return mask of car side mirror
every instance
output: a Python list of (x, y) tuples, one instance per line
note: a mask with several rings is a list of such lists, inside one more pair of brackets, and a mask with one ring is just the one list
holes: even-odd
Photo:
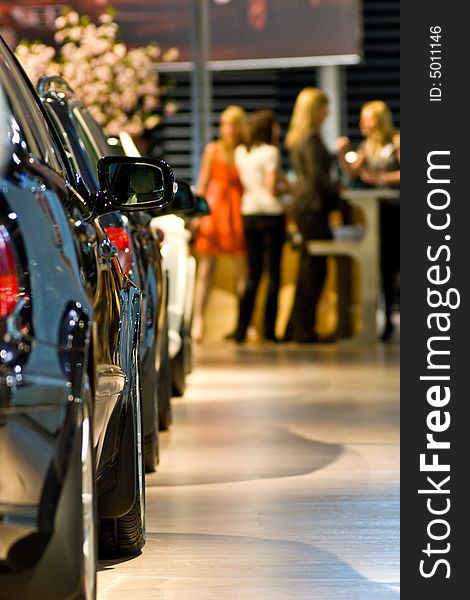
[(204, 196), (196, 196), (196, 205), (194, 211), (188, 216), (191, 218), (201, 217), (209, 215), (211, 212), (208, 202)]
[(144, 210), (149, 211), (166, 207), (173, 199), (176, 188), (173, 171), (165, 161), (158, 159), (112, 156), (108, 156), (100, 159), (98, 163), (98, 174), (101, 187), (95, 208), (96, 214), (104, 214), (113, 210), (118, 210), (123, 212), (138, 211)]
[(162, 209), (152, 211), (152, 216), (156, 217), (164, 215), (173, 214), (181, 216), (185, 216), (193, 213), (197, 204), (197, 198), (193, 193), (189, 184), (183, 180), (177, 180), (177, 190), (172, 201)]

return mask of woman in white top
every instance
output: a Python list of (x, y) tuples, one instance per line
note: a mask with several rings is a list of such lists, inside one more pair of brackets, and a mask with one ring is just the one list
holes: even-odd
[(238, 146), (235, 151), (235, 162), (243, 188), (241, 207), (244, 227), (249, 273), (245, 291), (240, 303), (238, 323), (233, 338), (239, 343), (243, 342), (251, 319), (258, 287), (266, 260), (269, 276), (269, 285), (264, 316), (264, 339), (275, 341), (275, 324), (277, 315), (280, 278), (280, 264), (283, 245), (285, 238), (285, 223), (283, 207), (276, 194), (276, 190), (280, 165), (280, 152), (277, 145), (280, 131), (274, 112), (267, 110), (253, 112), (251, 123), (250, 140), (248, 144)]

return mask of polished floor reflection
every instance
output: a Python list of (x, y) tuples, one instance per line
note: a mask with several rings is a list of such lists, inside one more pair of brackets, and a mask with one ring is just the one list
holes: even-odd
[(100, 563), (98, 600), (378, 600), (399, 599), (399, 358), (397, 345), (361, 349), (340, 345), (302, 347), (283, 345), (237, 347), (226, 342), (203, 345), (197, 349), (196, 366), (184, 398), (174, 400), (174, 422), (171, 432), (162, 436), (162, 458), (158, 473), (147, 477), (147, 543), (141, 555), (128, 561)]

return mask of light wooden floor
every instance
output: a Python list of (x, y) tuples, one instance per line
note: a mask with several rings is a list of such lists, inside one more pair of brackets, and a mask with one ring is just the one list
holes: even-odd
[(339, 345), (300, 347), (293, 345), (250, 346), (240, 347), (221, 342), (204, 345), (197, 350), (197, 363), (184, 398), (174, 400), (174, 422), (171, 432), (163, 436), (162, 458), (158, 473), (147, 478), (147, 543), (140, 556), (120, 563), (100, 563), (98, 600), (390, 600), (399, 598), (399, 381), (398, 345), (357, 350)]

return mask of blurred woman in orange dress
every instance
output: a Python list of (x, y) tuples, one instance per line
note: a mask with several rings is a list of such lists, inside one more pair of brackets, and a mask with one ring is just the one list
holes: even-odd
[(223, 110), (220, 119), (220, 137), (206, 146), (202, 157), (200, 173), (196, 188), (196, 193), (206, 197), (212, 213), (200, 219), (195, 236), (195, 249), (198, 256), (198, 266), (196, 283), (192, 334), (195, 341), (202, 341), (204, 327), (204, 314), (210, 291), (217, 258), (220, 254), (233, 254), (235, 262), (236, 292), (239, 298), (243, 294), (246, 280), (245, 246), (241, 213), (240, 208), (241, 204), (242, 188), (234, 162), (234, 152), (237, 145), (245, 141), (246, 116), (242, 108), (232, 105)]

